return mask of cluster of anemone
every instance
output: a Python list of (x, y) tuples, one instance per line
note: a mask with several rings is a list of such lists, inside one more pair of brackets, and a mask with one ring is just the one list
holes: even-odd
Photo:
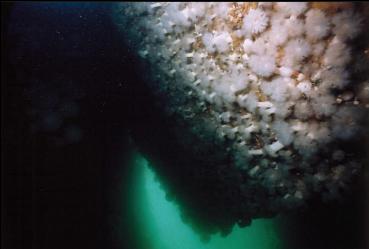
[[(130, 39), (135, 40), (138, 53), (154, 67), (152, 78), (156, 78), (158, 83), (154, 84), (163, 99), (168, 113), (192, 112), (191, 118), (185, 119), (189, 124), (200, 123), (207, 119), (203, 124), (213, 128), (216, 139), (224, 144), (224, 148), (233, 160), (233, 165), (240, 174), (249, 179), (248, 185), (242, 187), (242, 191), (250, 191), (256, 186), (267, 189), (270, 195), (268, 201), (282, 207), (301, 204), (312, 194), (323, 193), (324, 198), (335, 198), (332, 189), (343, 185), (338, 182), (348, 179), (357, 172), (360, 164), (341, 147), (341, 142), (357, 138), (364, 129), (361, 122), (368, 111), (368, 82), (352, 82), (349, 67), (352, 57), (349, 43), (359, 35), (363, 19), (360, 14), (345, 5), (331, 10), (314, 7), (312, 3), (175, 3), (131, 4), (126, 10), (126, 18), (136, 18), (136, 27), (131, 28)], [(181, 107), (169, 103), (181, 94), (187, 98)]]

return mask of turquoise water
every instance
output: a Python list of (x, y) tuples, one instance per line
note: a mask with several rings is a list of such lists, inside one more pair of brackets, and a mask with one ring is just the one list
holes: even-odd
[(135, 165), (136, 175), (131, 188), (131, 205), (134, 223), (135, 232), (142, 245), (145, 249), (241, 249), (270, 249), (275, 249), (284, 248), (282, 241), (278, 235), (278, 231), (275, 219), (257, 219), (252, 222), (252, 225), (244, 228), (234, 227), (232, 233), (226, 237), (222, 237), (218, 234), (211, 236), (210, 242), (203, 242), (200, 238), (191, 228), (181, 220), (179, 210), (175, 203), (166, 200), (164, 191), (161, 187), (159, 182), (155, 178), (155, 174), (148, 166), (148, 162), (142, 156), (138, 155), (135, 161)]

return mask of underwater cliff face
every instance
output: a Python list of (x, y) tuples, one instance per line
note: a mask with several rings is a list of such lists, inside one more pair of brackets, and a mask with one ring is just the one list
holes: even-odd
[[(174, 198), (193, 209), (206, 210), (200, 217), (206, 217), (210, 224), (208, 228), (212, 233), (218, 229), (226, 233), (233, 224), (248, 225), (252, 217), (268, 217), (283, 211), (299, 207), (312, 200), (328, 201), (342, 198), (359, 176), (363, 164), (368, 136), (368, 67), (355, 65), (358, 60), (367, 65), (368, 34), (364, 31), (367, 22), (363, 6), (347, 3), (337, 3), (329, 5), (313, 3), (125, 3), (116, 5), (115, 19), (118, 27), (142, 65), (137, 72), (144, 72), (143, 78), (152, 96), (154, 119), (161, 117), (166, 129), (153, 135), (149, 126), (137, 131), (137, 137), (167, 141), (168, 147), (156, 148), (152, 156), (158, 161), (157, 170), (167, 184)], [(171, 157), (165, 156), (168, 151)]]
[[(345, 191), (340, 200), (322, 204), (320, 195), (313, 197), (322, 186), (303, 196), (309, 200), (303, 208), (283, 213), (277, 220), (257, 219), (250, 224), (252, 216), (271, 217), (282, 205), (271, 205), (277, 196), (284, 196), (286, 188), (277, 186), (284, 179), (294, 182), (296, 175), (313, 176), (315, 166), (308, 164), (294, 171), (273, 172), (257, 165), (260, 151), (239, 155), (233, 147), (241, 134), (234, 126), (242, 121), (234, 118), (235, 107), (247, 114), (249, 107), (224, 105), (226, 101), (232, 102), (232, 95), (216, 101), (223, 109), (214, 108), (214, 113), (208, 111), (209, 102), (187, 86), (186, 67), (172, 72), (160, 61), (156, 68), (135, 55), (139, 51), (144, 58), (148, 58), (145, 50), (137, 50), (138, 42), (132, 37), (123, 36), (117, 24), (122, 16), (121, 11), (112, 18), (112, 11), (123, 10), (114, 4), (90, 3), (18, 3), (5, 6), (9, 12), (3, 13), (2, 40), (2, 161), (2, 224), (4, 228), (2, 248), (139, 248), (142, 237), (156, 238), (154, 226), (160, 233), (160, 240), (150, 241), (141, 248), (147, 249), (170, 244), (174, 238), (182, 239), (185, 248), (219, 248), (231, 246), (238, 248), (254, 243), (262, 248), (275, 248), (274, 241), (283, 241), (283, 248), (365, 248), (363, 242), (366, 232), (364, 215), (367, 209), (364, 197), (366, 186), (361, 173), (354, 177), (356, 183)], [(343, 101), (329, 108), (364, 106), (367, 96), (365, 90), (357, 90), (366, 79), (367, 58), (350, 52), (350, 62), (342, 67), (354, 66), (355, 75), (351, 69), (347, 87), (330, 93)], [(350, 183), (351, 168), (345, 164), (353, 158), (361, 163), (354, 150), (368, 148), (357, 142), (328, 144), (322, 154), (331, 156), (324, 171), (329, 176), (324, 180), (327, 184), (332, 178), (341, 183)], [(252, 87), (238, 93), (255, 97), (256, 106), (251, 121), (272, 122), (280, 109), (265, 105), (267, 118), (260, 111), (266, 101), (274, 104), (275, 96), (291, 100), (290, 93), (285, 92), (262, 96)], [(286, 157), (285, 151), (296, 145), (292, 142), (286, 148), (276, 131), (268, 130), (271, 144), (260, 149), (267, 158), (266, 167), (274, 160), (278, 162), (278, 170), (283, 168)], [(208, 32), (198, 49), (225, 57), (233, 49), (226, 35)], [(232, 79), (227, 79), (234, 87), (253, 86), (252, 80), (237, 71)], [(271, 15), (265, 17), (269, 25), (254, 30), (241, 22), (242, 32), (256, 32), (257, 36), (270, 31)], [(164, 75), (169, 71), (172, 84), (162, 90), (161, 80), (153, 80), (151, 71)], [(151, 168), (141, 168), (131, 160), (139, 150)], [(251, 137), (241, 137), (250, 145), (262, 146), (254, 136), (265, 131), (260, 126), (258, 131), (250, 132)], [(366, 43), (357, 38), (344, 46), (360, 50)], [(258, 67), (251, 69), (265, 75), (274, 67), (270, 64), (267, 69)], [(180, 50), (190, 41), (184, 39), (179, 43), (168, 44)], [(330, 194), (336, 194), (334, 184), (329, 184), (322, 188)], [(294, 197), (301, 197), (294, 184), (287, 184)], [(361, 134), (359, 129), (349, 129), (342, 136)], [(321, 127), (329, 118), (316, 119), (316, 128)], [(184, 59), (192, 63), (197, 55), (186, 51), (190, 55)], [(166, 224), (179, 225), (175, 235)], [(186, 9), (193, 13), (193, 8), (183, 4), (177, 11)], [(305, 91), (309, 88), (305, 81), (298, 89)], [(345, 166), (333, 171), (336, 161)], [(252, 44), (243, 41), (239, 51)], [(311, 187), (313, 180), (306, 177), (306, 186)], [(310, 8), (299, 19), (305, 22)], [(285, 122), (295, 115), (294, 108), (288, 115)], [(330, 119), (340, 125), (344, 125), (339, 118)], [(261, 11), (268, 12), (269, 6), (260, 6)], [(199, 15), (207, 8), (199, 8), (195, 14)], [(213, 89), (227, 94), (227, 88)], [(279, 123), (275, 128), (283, 130), (284, 123)], [(155, 173), (160, 180), (154, 183), (152, 178)], [(134, 191), (149, 185), (147, 191)], [(311, 103), (302, 95), (299, 100)], [(293, 133), (290, 138), (296, 139), (299, 133)], [(330, 154), (337, 149), (345, 153)], [(350, 15), (361, 15), (355, 9)], [(255, 74), (260, 78), (275, 77)], [(145, 202), (151, 203), (154, 208), (148, 208)], [(156, 5), (155, 11), (162, 9), (161, 5)], [(297, 86), (302, 82), (295, 76)], [(199, 239), (210, 240), (207, 245)], [(331, 15), (342, 12), (334, 9)], [(279, 67), (276, 59), (274, 71)], [(222, 10), (215, 13), (223, 16)], [(266, 97), (261, 103), (259, 97)], [(137, 212), (133, 216), (131, 208)], [(363, 34), (362, 28), (357, 37)], [(169, 210), (167, 214), (159, 211)]]

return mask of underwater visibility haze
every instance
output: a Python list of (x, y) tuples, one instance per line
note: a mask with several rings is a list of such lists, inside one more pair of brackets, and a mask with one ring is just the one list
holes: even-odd
[(182, 2), (175, 3), (121, 2), (106, 3), (100, 2), (10, 2), (2, 4), (2, 235), (2, 248), (42, 248), (69, 249), (80, 248), (179, 249), (343, 249), (366, 248), (369, 229), (368, 183), (369, 99), (369, 5), (365, 3), (281, 2), (238, 3)]

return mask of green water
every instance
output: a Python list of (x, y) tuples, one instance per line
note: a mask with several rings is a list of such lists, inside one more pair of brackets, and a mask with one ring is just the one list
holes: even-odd
[(134, 167), (136, 171), (132, 187), (130, 189), (130, 193), (133, 198), (130, 199), (134, 224), (133, 228), (137, 234), (139, 240), (142, 247), (146, 249), (276, 249), (283, 248), (283, 243), (279, 237), (275, 219), (257, 219), (252, 222), (252, 225), (244, 228), (234, 227), (232, 233), (224, 238), (217, 234), (212, 236), (209, 242), (202, 242), (199, 235), (194, 232), (189, 226), (182, 222), (178, 208), (175, 203), (166, 200), (164, 191), (161, 187), (159, 182), (155, 178), (155, 174), (148, 166), (148, 162), (141, 156), (137, 156)]

